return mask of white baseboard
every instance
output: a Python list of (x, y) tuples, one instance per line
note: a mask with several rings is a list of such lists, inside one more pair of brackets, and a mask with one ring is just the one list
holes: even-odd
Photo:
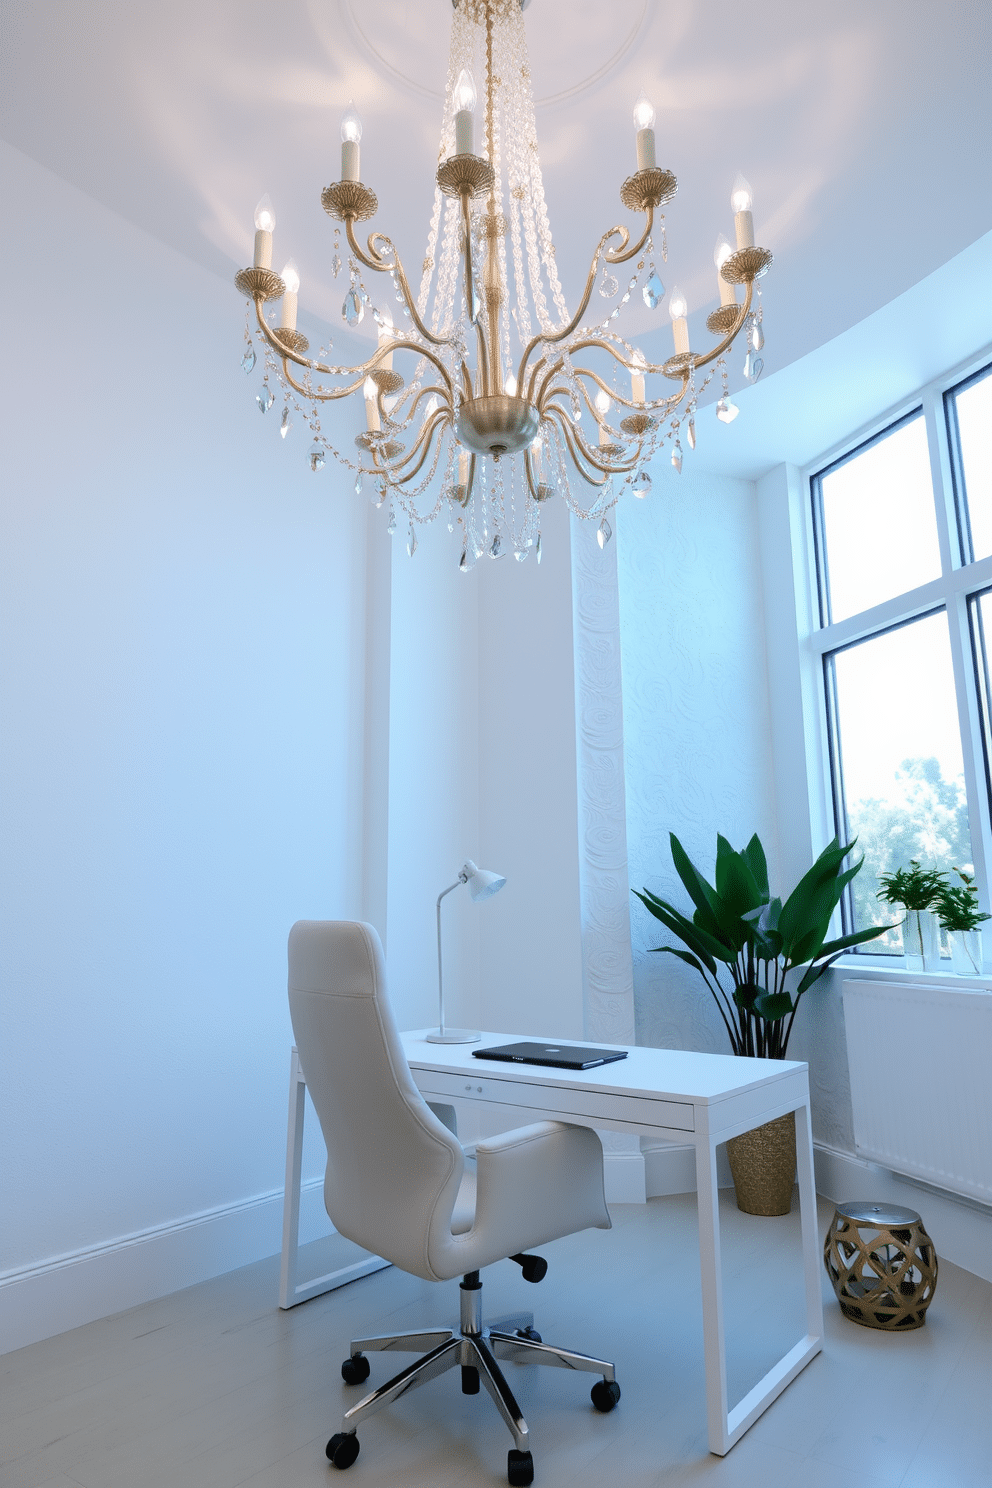
[(817, 1192), (835, 1203), (856, 1200), (880, 1200), (910, 1208), (920, 1213), (940, 1259), (949, 1261), (988, 1281), (992, 1281), (992, 1210), (900, 1177), (889, 1170), (855, 1155), (817, 1144), (814, 1148)]
[[(283, 1193), (281, 1188), (243, 1200), (0, 1274), (0, 1355), (190, 1286), (277, 1253), (281, 1246)], [(301, 1245), (330, 1231), (322, 1201), (322, 1178), (305, 1182), (301, 1196)]]
[[(693, 1146), (666, 1144), (644, 1147), (646, 1195), (650, 1198), (696, 1192), (695, 1150)], [(725, 1149), (720, 1148), (717, 1155), (718, 1183), (721, 1188), (733, 1187), (733, 1182), (726, 1156)]]
[(616, 1153), (604, 1152), (604, 1185), (607, 1204), (632, 1203), (645, 1204), (647, 1196), (645, 1178), (645, 1163), (642, 1153)]

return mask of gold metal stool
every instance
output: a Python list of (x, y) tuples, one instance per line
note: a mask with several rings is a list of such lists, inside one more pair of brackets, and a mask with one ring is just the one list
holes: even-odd
[(889, 1205), (855, 1202), (838, 1204), (825, 1241), (824, 1262), (844, 1316), (862, 1325), (892, 1331), (905, 1331), (921, 1327), (935, 1290), (938, 1270), (937, 1254), (917, 1212)]

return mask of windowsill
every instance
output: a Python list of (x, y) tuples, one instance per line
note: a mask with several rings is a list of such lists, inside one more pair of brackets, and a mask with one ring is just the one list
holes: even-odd
[(963, 976), (949, 971), (911, 971), (905, 967), (891, 964), (895, 958), (863, 956), (842, 956), (834, 964), (834, 968), (842, 974), (850, 977), (853, 973), (862, 979), (938, 986), (948, 990), (958, 990), (964, 992), (992, 992), (992, 974), (986, 973), (981, 976)]

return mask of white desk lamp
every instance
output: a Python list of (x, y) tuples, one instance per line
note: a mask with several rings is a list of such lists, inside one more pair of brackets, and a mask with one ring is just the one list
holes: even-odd
[(439, 1029), (425, 1037), (428, 1042), (444, 1044), (470, 1043), (481, 1039), (480, 1032), (445, 1028), (445, 1022), (442, 968), (441, 904), (444, 897), (462, 884), (468, 884), (472, 901), (479, 902), (489, 898), (500, 890), (506, 883), (505, 877), (493, 872), (479, 868), (469, 859), (464, 865), (455, 883), (441, 893), (437, 900), (437, 926), (439, 1005)]

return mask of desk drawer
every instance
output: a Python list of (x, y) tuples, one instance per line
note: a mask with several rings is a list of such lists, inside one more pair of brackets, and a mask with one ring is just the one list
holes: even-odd
[(534, 1110), (536, 1120), (575, 1117), (629, 1122), (633, 1125), (692, 1132), (694, 1128), (693, 1107), (688, 1103), (606, 1093), (586, 1089), (540, 1085), (530, 1081), (518, 1081), (421, 1070), (414, 1067), (412, 1073), (417, 1086), (425, 1095), (480, 1100)]

